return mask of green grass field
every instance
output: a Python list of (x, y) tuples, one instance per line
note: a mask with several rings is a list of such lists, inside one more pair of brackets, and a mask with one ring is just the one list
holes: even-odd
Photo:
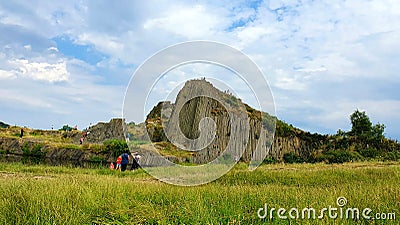
[[(290, 224), (400, 224), (400, 162), (363, 162), (361, 163), (335, 164), (299, 164), (285, 165), (281, 164), (263, 165), (253, 172), (247, 171), (247, 164), (239, 164), (226, 175), (209, 184), (193, 187), (184, 187), (174, 186), (159, 182), (141, 170), (121, 172), (104, 169), (91, 169), (0, 163), (0, 224)], [(395, 213), (396, 219), (388, 220), (375, 220), (329, 219), (327, 214), (321, 219), (278, 219), (276, 212), (273, 219), (260, 219), (257, 215), (258, 209), (267, 203), (269, 208), (278, 208), (282, 207), (286, 209), (311, 207), (317, 210), (330, 206), (337, 207), (336, 199), (341, 196), (346, 197), (347, 203), (342, 209), (357, 207), (361, 209), (369, 207), (372, 211), (371, 216), (375, 216), (377, 212), (384, 213)]]

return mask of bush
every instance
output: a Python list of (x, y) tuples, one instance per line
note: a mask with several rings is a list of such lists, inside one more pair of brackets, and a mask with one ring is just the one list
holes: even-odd
[(30, 147), (27, 143), (25, 143), (22, 148), (23, 154), (25, 156), (42, 157), (46, 156), (45, 155), (45, 153), (41, 151), (42, 146), (41, 144), (37, 144)]
[(41, 130), (32, 130), (34, 131), (30, 132), (30, 135), (37, 136), (44, 135), (44, 132)]
[(369, 158), (377, 158), (379, 155), (379, 151), (377, 149), (373, 148), (365, 148), (367, 149), (362, 149), (358, 152), (364, 157)]
[(92, 156), (91, 156), (89, 160), (90, 162), (94, 162), (101, 163), (106, 161), (107, 160), (103, 157), (94, 155)]
[(223, 164), (229, 164), (234, 162), (234, 160), (232, 156), (233, 155), (227, 154), (223, 154), (222, 156), (222, 160), (221, 160)]
[(276, 136), (283, 137), (287, 137), (296, 135), (295, 134), (295, 128), (293, 126), (286, 123), (280, 120), (276, 120), (276, 127), (275, 132)]
[(263, 164), (274, 164), (278, 162), (278, 160), (277, 160), (273, 157), (267, 157), (263, 160)]
[(384, 161), (396, 161), (400, 160), (400, 152), (396, 152), (396, 151), (394, 152), (389, 152), (384, 155), (383, 158)]
[(285, 163), (300, 163), (304, 162), (304, 159), (303, 159), (299, 156), (294, 153), (286, 153), (283, 155), (283, 159)]
[(63, 125), (63, 127), (58, 130), (61, 131), (72, 131), (73, 129), (73, 128), (67, 125)]
[(123, 153), (129, 150), (128, 146), (125, 140), (112, 139), (110, 140), (103, 141), (104, 151), (109, 152), (113, 153), (113, 157), (117, 157)]
[(323, 159), (329, 163), (340, 163), (349, 162), (353, 160), (353, 156), (352, 155), (349, 151), (343, 150), (330, 150), (324, 153), (323, 154), (322, 160)]

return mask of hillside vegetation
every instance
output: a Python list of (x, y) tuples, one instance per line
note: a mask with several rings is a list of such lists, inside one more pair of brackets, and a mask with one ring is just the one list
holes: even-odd
[[(56, 160), (60, 162), (63, 161), (69, 162), (73, 164), (86, 161), (90, 162), (103, 163), (114, 161), (117, 156), (128, 150), (128, 145), (124, 140), (114, 139), (105, 140), (101, 143), (93, 143), (84, 141), (81, 145), (79, 140), (82, 136), (83, 131), (75, 130), (66, 131), (62, 129), (58, 130), (40, 130), (23, 127), (11, 126), (7, 128), (0, 128), (0, 158), (8, 157), (13, 155), (21, 157), (26, 161), (41, 162)], [(23, 136), (21, 139), (21, 129), (23, 129)]]
[(385, 125), (379, 123), (374, 125), (371, 122), (365, 111), (356, 110), (349, 117), (353, 128), (349, 131), (345, 131), (339, 130), (335, 135), (327, 135), (311, 134), (300, 130), (279, 120), (277, 121), (276, 136), (300, 136), (304, 139), (308, 139), (310, 142), (317, 143), (323, 143), (307, 157), (303, 157), (293, 153), (289, 153), (285, 154), (283, 160), (290, 163), (313, 162), (344, 163), (343, 162), (370, 160), (379, 160), (383, 161), (400, 160), (400, 144), (396, 141), (388, 139), (384, 136)]
[(9, 127), (9, 125), (4, 123), (5, 122), (1, 122), (0, 120), (0, 128), (5, 128)]

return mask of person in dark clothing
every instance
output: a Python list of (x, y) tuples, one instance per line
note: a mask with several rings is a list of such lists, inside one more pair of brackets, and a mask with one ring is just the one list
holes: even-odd
[(139, 161), (141, 157), (138, 152), (134, 152), (136, 153), (132, 154), (133, 160), (132, 164), (131, 169), (132, 170), (138, 169), (140, 167), (139, 162)]
[(126, 152), (122, 154), (121, 169), (122, 172), (125, 171), (129, 162), (129, 154)]
[(20, 138), (22, 138), (24, 134), (24, 131), (22, 127), (20, 133)]

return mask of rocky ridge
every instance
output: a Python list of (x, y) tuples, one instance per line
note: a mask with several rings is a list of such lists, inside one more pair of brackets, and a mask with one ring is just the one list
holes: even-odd
[[(325, 143), (326, 139), (324, 135), (312, 134), (296, 129), (296, 134), (283, 135), (281, 129), (280, 125), (289, 126), (281, 121), (277, 125), (277, 134), (281, 135), (271, 136), (274, 132), (276, 118), (265, 113), (260, 112), (243, 103), (238, 99), (230, 94), (222, 92), (217, 89), (210, 83), (204, 80), (192, 80), (187, 82), (177, 96), (175, 104), (171, 104), (170, 102), (160, 103), (150, 112), (146, 120), (146, 127), (152, 142), (170, 142), (171, 137), (178, 143), (188, 142), (188, 140), (199, 139), (201, 120), (205, 118), (211, 118), (215, 123), (216, 127), (216, 131), (209, 129), (205, 129), (205, 136), (212, 136), (211, 133), (215, 132), (215, 138), (210, 144), (206, 146), (202, 143), (198, 144), (205, 147), (198, 151), (196, 151), (190, 159), (191, 162), (200, 164), (214, 160), (217, 157), (224, 151), (233, 136), (235, 143), (241, 143), (240, 140), (246, 140), (248, 136), (248, 142), (241, 159), (247, 162), (251, 160), (256, 149), (261, 148), (268, 153), (266, 156), (280, 161), (285, 153), (293, 153), (304, 157), (308, 157), (318, 148)], [(168, 109), (172, 109), (170, 120), (163, 121), (163, 115), (162, 114), (164, 103)], [(238, 124), (235, 129), (238, 129), (234, 136), (232, 133), (232, 113), (239, 119)], [(247, 118), (238, 116), (241, 110), (245, 110)], [(241, 109), (237, 107), (231, 108), (225, 106), (229, 105), (241, 105), (245, 105)], [(220, 96), (219, 101), (205, 96)], [(164, 131), (164, 128), (171, 133), (168, 138)], [(248, 131), (244, 128), (246, 123), (250, 125)], [(234, 144), (233, 148), (243, 148)], [(185, 137), (180, 137), (182, 133)]]

